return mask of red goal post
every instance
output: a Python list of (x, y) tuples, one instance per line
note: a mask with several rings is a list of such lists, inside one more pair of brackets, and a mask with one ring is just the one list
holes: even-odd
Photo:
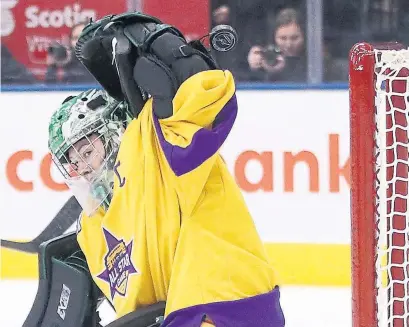
[(409, 51), (396, 43), (383, 44), (377, 46), (366, 43), (355, 44), (350, 53), (350, 124), (351, 170), (352, 294), (353, 327), (409, 327), (409, 218), (408, 214), (409, 126)]

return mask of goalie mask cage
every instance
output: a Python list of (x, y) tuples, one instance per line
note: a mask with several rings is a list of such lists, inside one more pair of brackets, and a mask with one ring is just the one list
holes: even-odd
[(408, 137), (409, 133), (408, 119), (409, 107), (409, 51), (396, 43), (384, 44), (380, 46), (375, 46), (365, 43), (355, 44), (350, 53), (350, 86), (351, 180), (352, 248), (352, 295), (353, 327), (409, 327), (409, 256), (408, 177), (409, 163), (408, 159), (409, 147)]

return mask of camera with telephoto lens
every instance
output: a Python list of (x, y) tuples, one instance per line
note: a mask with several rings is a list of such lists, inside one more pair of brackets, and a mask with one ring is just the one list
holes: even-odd
[(263, 52), (264, 56), (268, 63), (272, 64), (276, 63), (277, 59), (277, 58), (281, 53), (279, 48), (272, 44), (269, 45), (265, 47)]
[(48, 49), (48, 53), (53, 56), (55, 60), (60, 61), (64, 60), (66, 59), (68, 54), (67, 51), (66, 47), (62, 46), (63, 45), (56, 43), (54, 43), (50, 45)]

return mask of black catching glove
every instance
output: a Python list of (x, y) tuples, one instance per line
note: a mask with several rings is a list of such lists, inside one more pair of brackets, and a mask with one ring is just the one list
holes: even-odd
[(127, 101), (134, 116), (138, 115), (149, 96), (153, 96), (153, 107), (156, 115), (160, 118), (172, 116), (172, 100), (179, 86), (189, 77), (201, 71), (212, 69), (219, 69), (218, 65), (200, 41), (187, 42), (181, 32), (172, 26), (164, 24), (154, 17), (135, 12), (108, 16), (98, 21), (89, 23), (83, 30), (76, 47), (76, 55), (110, 95), (119, 100)]

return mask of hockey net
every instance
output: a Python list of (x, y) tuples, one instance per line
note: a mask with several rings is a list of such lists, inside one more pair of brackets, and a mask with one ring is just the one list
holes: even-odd
[(351, 140), (351, 202), (352, 224), (352, 271), (353, 327), (409, 327), (409, 225), (408, 206), (409, 196), (408, 192), (409, 176), (409, 127), (408, 123), (409, 105), (409, 51), (396, 44), (387, 44), (377, 47), (364, 43), (354, 45), (350, 55), (350, 106)]

